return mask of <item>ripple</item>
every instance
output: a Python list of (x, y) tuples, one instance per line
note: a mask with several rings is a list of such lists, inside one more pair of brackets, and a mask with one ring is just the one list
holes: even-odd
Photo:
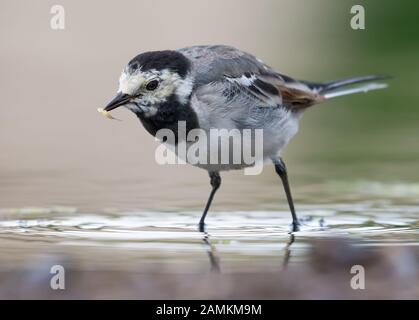
[[(14, 234), (24, 234), (28, 238), (32, 236), (44, 238), (51, 237), (53, 242), (71, 239), (83, 241), (110, 242), (133, 242), (160, 241), (162, 251), (168, 242), (188, 241), (192, 239), (199, 240), (202, 235), (195, 230), (201, 212), (166, 212), (146, 211), (136, 212), (88, 213), (77, 212), (76, 208), (53, 207), (45, 208), (1, 209), (2, 215), (10, 218), (0, 221), (0, 232), (3, 237)], [(406, 237), (415, 243), (418, 237), (418, 220), (419, 206), (378, 206), (373, 201), (347, 204), (309, 205), (299, 205), (299, 214), (302, 223), (301, 231), (294, 234), (300, 239), (312, 237), (349, 236), (366, 241), (379, 235), (383, 241), (406, 241)], [(258, 242), (259, 247), (268, 246), (279, 239), (287, 238), (290, 230), (290, 216), (288, 211), (226, 211), (224, 212), (211, 212), (207, 220), (207, 230), (213, 238), (222, 241), (237, 241)]]
[(317, 205), (298, 205), (298, 212), (302, 224), (299, 232), (290, 235), (290, 214), (288, 210), (274, 211), (225, 211), (211, 212), (207, 218), (207, 233), (197, 232), (197, 225), (201, 212), (193, 211), (160, 212), (154, 211), (120, 211), (116, 210), (90, 213), (64, 207), (9, 209), (1, 209), (0, 235), (3, 245), (0, 249), (0, 271), (18, 267), (24, 268), (28, 262), (46, 254), (70, 259), (81, 270), (129, 270), (136, 272), (163, 265), (172, 273), (198, 272), (198, 270), (221, 270), (225, 272), (274, 272), (283, 265), (306, 265), (314, 241), (341, 238), (350, 240), (354, 245), (371, 250), (398, 247), (417, 248), (419, 243), (419, 206), (393, 205), (384, 202), (365, 201), (356, 203)]

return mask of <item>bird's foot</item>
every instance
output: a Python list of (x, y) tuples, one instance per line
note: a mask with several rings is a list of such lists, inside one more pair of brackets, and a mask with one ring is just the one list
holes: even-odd
[(205, 232), (205, 223), (203, 222), (199, 222), (198, 228), (199, 232)]
[(294, 220), (291, 225), (292, 230), (290, 231), (292, 232), (296, 232), (300, 231), (300, 228), (301, 224), (298, 220)]

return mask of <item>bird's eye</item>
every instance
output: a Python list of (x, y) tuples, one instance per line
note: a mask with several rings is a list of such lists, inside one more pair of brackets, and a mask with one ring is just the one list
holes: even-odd
[(152, 91), (156, 89), (158, 87), (159, 83), (160, 82), (156, 79), (149, 81), (146, 86), (146, 88), (148, 91)]

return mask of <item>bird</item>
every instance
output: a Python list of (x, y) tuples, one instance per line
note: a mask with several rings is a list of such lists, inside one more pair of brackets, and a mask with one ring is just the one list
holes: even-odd
[[(273, 163), (276, 173), (282, 182), (292, 219), (291, 232), (299, 231), (301, 223), (297, 216), (290, 187), (286, 165), (281, 155), (283, 149), (297, 132), (300, 118), (307, 109), (336, 97), (362, 92), (386, 88), (387, 84), (383, 82), (388, 76), (372, 75), (346, 78), (328, 82), (315, 82), (299, 80), (276, 71), (256, 56), (228, 45), (197, 45), (174, 50), (151, 51), (140, 53), (130, 60), (121, 73), (117, 94), (101, 111), (106, 113), (119, 107), (124, 106), (136, 115), (144, 127), (151, 135), (156, 136), (161, 129), (172, 130), (176, 140), (168, 143), (174, 145), (180, 143), (179, 122), (184, 122), (186, 133), (197, 129), (208, 133), (211, 129), (263, 130), (263, 152), (262, 156), (264, 163)], [(224, 163), (193, 164), (207, 171), (210, 179), (211, 191), (198, 224), (200, 232), (205, 230), (205, 219), (215, 195), (221, 184), (220, 172), (230, 170), (240, 170), (248, 165), (242, 162), (234, 163), (230, 162)]]

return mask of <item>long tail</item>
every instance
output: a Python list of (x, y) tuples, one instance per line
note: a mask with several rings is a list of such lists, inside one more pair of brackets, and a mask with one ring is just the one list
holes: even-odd
[(355, 77), (338, 80), (325, 83), (315, 83), (305, 82), (311, 89), (322, 96), (326, 99), (334, 98), (340, 96), (347, 95), (355, 93), (364, 92), (381, 89), (388, 87), (387, 83), (374, 82), (372, 81), (382, 80), (386, 80), (390, 78), (389, 76), (369, 75), (370, 76)]

